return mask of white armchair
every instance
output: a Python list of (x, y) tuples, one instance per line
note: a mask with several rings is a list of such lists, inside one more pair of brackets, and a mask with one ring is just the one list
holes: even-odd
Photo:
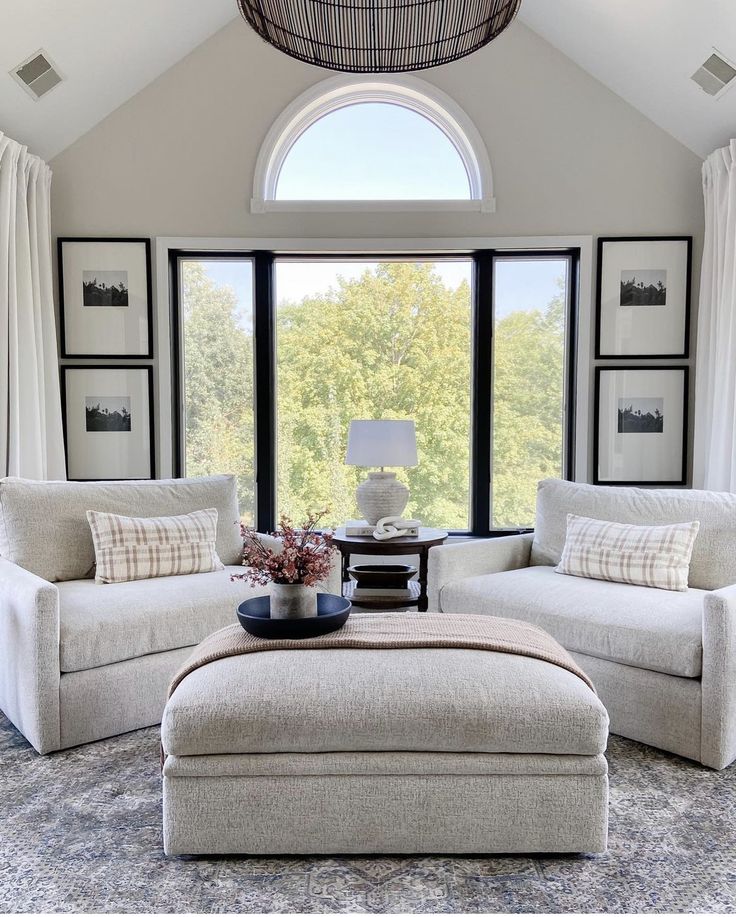
[[(238, 506), (234, 476), (162, 481), (100, 482), (38, 482), (7, 478), (0, 483), (0, 708), (41, 754), (160, 723), (169, 681), (197, 643), (212, 632), (234, 622), (237, 603), (265, 591), (241, 581), (231, 582), (230, 573), (242, 572)], [(133, 516), (173, 515), (212, 507), (218, 510), (217, 551), (226, 568), (222, 571), (97, 586), (92, 578), (94, 549), (85, 510), (93, 509)], [(340, 591), (339, 564), (334, 562), (325, 590)]]
[[(536, 533), (433, 547), (429, 553), (428, 592), (430, 611), (489, 614), (531, 621), (549, 632), (567, 648), (594, 682), (609, 713), (612, 732), (691, 758), (718, 770), (736, 760), (736, 584), (736, 513), (736, 496), (697, 491), (599, 487), (547, 479), (539, 484)], [(700, 526), (690, 567), (690, 589), (682, 593), (556, 574), (553, 568), (562, 552), (568, 512), (600, 519), (637, 524), (661, 524), (699, 520)]]

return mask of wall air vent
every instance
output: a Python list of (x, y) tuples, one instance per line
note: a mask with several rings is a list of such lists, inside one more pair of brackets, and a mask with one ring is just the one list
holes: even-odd
[(38, 100), (61, 82), (62, 78), (50, 61), (47, 54), (43, 50), (39, 50), (25, 61), (9, 72), (16, 80), (34, 99)]
[(717, 98), (731, 86), (735, 85), (734, 80), (736, 76), (736, 66), (726, 60), (721, 53), (713, 48), (714, 52), (692, 76), (692, 80), (704, 90), (709, 95)]

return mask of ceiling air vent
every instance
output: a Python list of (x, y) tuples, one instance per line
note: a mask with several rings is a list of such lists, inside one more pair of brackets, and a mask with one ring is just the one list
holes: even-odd
[(729, 62), (718, 52), (714, 48), (714, 52), (692, 76), (692, 80), (700, 86), (705, 92), (714, 97), (719, 97), (733, 82), (736, 75), (736, 67)]
[(35, 99), (39, 99), (60, 82), (62, 78), (51, 63), (44, 51), (40, 50), (12, 70), (11, 74), (28, 93)]

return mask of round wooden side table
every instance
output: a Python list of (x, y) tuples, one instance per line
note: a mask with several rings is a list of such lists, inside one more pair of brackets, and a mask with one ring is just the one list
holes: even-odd
[(351, 554), (387, 557), (409, 555), (418, 555), (420, 559), (418, 580), (410, 581), (409, 585), (413, 592), (412, 598), (390, 599), (383, 597), (379, 599), (365, 599), (361, 597), (356, 603), (364, 608), (386, 609), (416, 606), (419, 611), (426, 611), (428, 606), (427, 587), (428, 552), (431, 547), (440, 545), (448, 538), (448, 532), (436, 529), (421, 527), (418, 536), (397, 538), (379, 542), (371, 536), (346, 536), (344, 528), (338, 528), (334, 536), (334, 544), (341, 551), (343, 591), (344, 597), (352, 600), (354, 582), (349, 578), (348, 570)]

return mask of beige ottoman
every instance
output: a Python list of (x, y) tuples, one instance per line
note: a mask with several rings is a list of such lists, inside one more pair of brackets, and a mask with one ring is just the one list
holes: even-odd
[(577, 675), (539, 659), (481, 650), (412, 648), (404, 649), (279, 650), (217, 660), (187, 675), (168, 702), (162, 722), (164, 830), (164, 843), (167, 854), (296, 854), (598, 852), (606, 849), (608, 791), (606, 759), (608, 715), (594, 692)]

